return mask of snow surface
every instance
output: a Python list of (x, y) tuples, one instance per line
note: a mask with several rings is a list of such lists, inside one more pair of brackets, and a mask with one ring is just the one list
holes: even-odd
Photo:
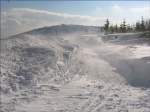
[[(139, 38), (139, 34), (117, 34), (118, 38), (114, 38), (114, 35), (109, 35), (105, 36), (93, 31), (92, 27), (90, 27), (89, 33), (85, 32), (73, 34), (57, 35), (43, 34), (49, 31), (49, 29), (40, 29), (40, 33), (36, 30), (32, 32), (22, 34), (1, 40), (1, 56), (0, 60), (1, 74), (1, 111), (4, 112), (150, 112), (150, 47), (147, 43), (148, 39), (143, 39)], [(68, 28), (65, 25), (65, 30)], [(90, 32), (91, 28), (93, 32)], [(72, 32), (74, 31), (68, 30)]]

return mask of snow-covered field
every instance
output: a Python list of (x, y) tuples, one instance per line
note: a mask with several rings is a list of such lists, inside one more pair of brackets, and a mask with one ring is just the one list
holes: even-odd
[(150, 45), (149, 47), (150, 39), (141, 37), (140, 39), (139, 34), (118, 34), (117, 38), (113, 35), (105, 36), (99, 33), (95, 33), (91, 32), (88, 32), (64, 35), (53, 35), (40, 33), (42, 35), (36, 34), (25, 33), (19, 35), (1, 40), (1, 52), (0, 56), (1, 78), (1, 111), (4, 112), (150, 112)]

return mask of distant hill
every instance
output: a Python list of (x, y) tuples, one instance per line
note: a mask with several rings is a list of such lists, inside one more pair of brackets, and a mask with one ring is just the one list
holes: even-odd
[(17, 37), (15, 36), (20, 36), (20, 34), (24, 34), (37, 35), (46, 35), (51, 36), (49, 35), (53, 36), (60, 35), (77, 34), (82, 34), (82, 33), (86, 34), (84, 33), (89, 34), (94, 33), (98, 33), (102, 31), (102, 28), (97, 26), (92, 26), (76, 25), (72, 25), (60, 24), (62, 25), (49, 26), (40, 28), (34, 29), (30, 31), (25, 32), (11, 36), (5, 38)]
[(60, 25), (53, 26), (47, 27), (45, 27), (37, 29), (27, 32), (25, 33), (34, 34), (51, 34), (53, 35), (64, 34), (68, 33), (67, 34), (80, 32), (81, 33), (96, 33), (100, 32), (101, 28), (100, 30), (100, 27), (94, 26), (90, 26), (76, 25), (67, 25), (64, 24)]

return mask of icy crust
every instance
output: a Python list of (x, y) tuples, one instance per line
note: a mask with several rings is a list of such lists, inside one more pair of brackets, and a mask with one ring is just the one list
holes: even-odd
[[(51, 36), (39, 35), (22, 34), (15, 37), (2, 40), (0, 59), (1, 75), (0, 73), (1, 82), (1, 86), (0, 90), (1, 94), (1, 111), (4, 112), (150, 112), (150, 93), (149, 84), (150, 80), (149, 73), (149, 50), (150, 50), (148, 45), (145, 46), (138, 43), (133, 45), (128, 41), (116, 38), (108, 39), (104, 41), (103, 37), (96, 34), (87, 35), (72, 35), (55, 37)], [(129, 35), (126, 34), (124, 37)]]

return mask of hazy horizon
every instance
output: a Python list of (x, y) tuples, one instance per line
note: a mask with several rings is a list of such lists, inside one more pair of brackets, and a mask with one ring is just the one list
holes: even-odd
[(150, 12), (150, 1), (35, 1), (37, 2), (31, 1), (2, 1), (1, 6), (2, 4), (1, 11), (2, 17), (1, 21), (2, 31), (2, 36), (12, 35), (15, 34), (31, 30), (36, 28), (61, 24), (72, 24), (83, 25), (98, 26), (102, 26), (107, 18), (109, 18), (110, 22), (113, 24), (120, 24), (123, 19), (125, 19), (129, 24), (133, 24), (137, 21), (141, 19), (141, 15), (145, 19), (149, 19), (150, 17), (149, 10)]

